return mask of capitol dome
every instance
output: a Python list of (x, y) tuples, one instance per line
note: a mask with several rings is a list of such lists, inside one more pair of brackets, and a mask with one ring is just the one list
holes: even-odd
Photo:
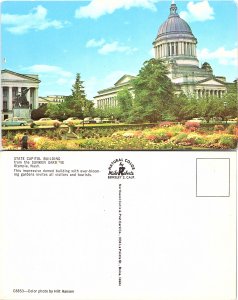
[(164, 38), (165, 36), (168, 38), (172, 36), (170, 35), (175, 35), (178, 37), (189, 37), (194, 38), (194, 36), (190, 27), (187, 23), (186, 21), (185, 21), (178, 15), (177, 10), (176, 4), (172, 4), (170, 8), (170, 14), (168, 18), (160, 27), (158, 33), (157, 38)]
[(196, 56), (196, 48), (197, 40), (194, 36), (190, 27), (185, 20), (182, 19), (177, 12), (177, 8), (176, 4), (172, 3), (170, 7), (170, 13), (167, 19), (159, 28), (157, 36), (153, 44), (155, 51), (155, 57), (169, 62), (174, 61), (178, 64), (194, 66), (198, 66), (198, 60)]

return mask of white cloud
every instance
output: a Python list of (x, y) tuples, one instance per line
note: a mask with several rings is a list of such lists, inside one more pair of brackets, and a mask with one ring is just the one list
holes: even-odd
[(156, 8), (155, 3), (159, 0), (92, 0), (88, 5), (80, 7), (80, 8), (75, 11), (75, 17), (78, 18), (91, 18), (96, 19), (106, 14), (111, 14), (115, 11), (119, 9), (129, 9), (133, 7), (140, 7), (156, 11)]
[(120, 45), (118, 41), (115, 41), (111, 43), (107, 43), (102, 46), (98, 51), (98, 53), (105, 55), (110, 53), (117, 52), (123, 52), (127, 54), (133, 53), (133, 52), (137, 51), (137, 48), (134, 48), (127, 46)]
[(52, 27), (56, 29), (59, 29), (63, 27), (67, 24), (70, 24), (67, 22), (62, 22), (57, 20), (53, 20), (47, 19), (47, 9), (40, 5), (36, 6), (38, 7), (33, 8), (33, 10), (27, 14), (26, 15), (8, 14), (2, 14), (2, 16), (1, 21), (3, 25), (7, 25), (7, 30), (12, 33), (15, 34), (22, 34), (26, 33), (31, 30), (44, 30), (48, 28)]
[(33, 65), (29, 67), (23, 68), (29, 72), (44, 74), (53, 74), (62, 76), (68, 78), (72, 77), (73, 75), (71, 72), (63, 70), (62, 68), (57, 66), (47, 65), (39, 64), (41, 65)]
[(110, 53), (119, 52), (123, 53), (130, 54), (138, 50), (137, 48), (133, 47), (126, 46), (121, 44), (117, 41), (114, 41), (110, 43), (105, 43), (107, 42), (103, 39), (98, 40), (92, 39), (86, 43), (86, 47), (88, 48), (92, 47), (97, 48), (99, 48), (98, 51), (99, 54), (106, 55)]
[(86, 47), (88, 48), (93, 47), (98, 47), (102, 46), (105, 42), (105, 40), (103, 39), (98, 40), (92, 39), (90, 40), (86, 43)]
[(194, 3), (195, 2), (189, 2), (187, 5), (187, 11), (183, 11), (180, 13), (180, 17), (183, 19), (184, 19), (189, 22), (196, 21), (202, 21), (213, 20), (214, 18), (214, 11), (207, 0), (202, 0), (202, 1)]
[(213, 60), (217, 60), (219, 64), (224, 65), (238, 65), (238, 52), (237, 48), (231, 49), (232, 50), (227, 50), (223, 47), (221, 47), (213, 51), (208, 50), (210, 49), (205, 48), (201, 50), (200, 51), (199, 49), (197, 54), (199, 59), (204, 61), (204, 60), (208, 59)]
[(46, 96), (51, 94), (55, 94), (70, 95), (72, 86), (75, 81), (75, 74), (64, 69), (58, 66), (38, 64), (22, 68), (23, 73), (24, 72), (38, 74), (41, 81), (40, 88), (40, 96)]

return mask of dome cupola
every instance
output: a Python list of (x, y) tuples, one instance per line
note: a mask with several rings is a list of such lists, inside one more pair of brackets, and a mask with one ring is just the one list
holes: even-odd
[(177, 12), (177, 7), (175, 3), (172, 3), (170, 7), (170, 13), (167, 19), (159, 28), (157, 36), (153, 44), (155, 51), (155, 58), (158, 58), (169, 61), (172, 59), (177, 61), (175, 63), (189, 65), (195, 66), (194, 65), (198, 66), (198, 61), (196, 55), (196, 48), (197, 40), (194, 36), (190, 27), (185, 20), (182, 19)]

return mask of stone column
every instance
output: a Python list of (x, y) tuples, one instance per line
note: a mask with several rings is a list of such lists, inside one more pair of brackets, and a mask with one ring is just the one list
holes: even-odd
[(34, 103), (33, 108), (36, 109), (39, 107), (38, 92), (38, 88), (35, 88), (34, 95)]
[(13, 99), (12, 94), (12, 87), (9, 87), (8, 90), (8, 110), (12, 110), (13, 108), (13, 100), (12, 97)]
[[(30, 94), (31, 90), (32, 89), (28, 90), (27, 94), (26, 95), (27, 101), (29, 102), (29, 106), (31, 103)], [(33, 106), (34, 100), (34, 96), (33, 95), (32, 108)]]

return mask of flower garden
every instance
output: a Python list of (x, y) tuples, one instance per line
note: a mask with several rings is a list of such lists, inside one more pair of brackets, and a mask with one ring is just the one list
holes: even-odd
[[(225, 149), (234, 149), (237, 147), (238, 135), (238, 125), (232, 124), (225, 128), (225, 125), (214, 125), (209, 129), (196, 122), (187, 122), (183, 125), (169, 122), (162, 122), (150, 128), (140, 128), (140, 126), (131, 128), (123, 129), (110, 126), (102, 128), (90, 128), (75, 127), (74, 132), (69, 133), (68, 128), (54, 128), (54, 130), (41, 132), (34, 132), (34, 129), (29, 135), (28, 146), (29, 150), (180, 150)], [(20, 142), (23, 134), (11, 132), (2, 137), (2, 143), (3, 149), (10, 150), (21, 150)]]

